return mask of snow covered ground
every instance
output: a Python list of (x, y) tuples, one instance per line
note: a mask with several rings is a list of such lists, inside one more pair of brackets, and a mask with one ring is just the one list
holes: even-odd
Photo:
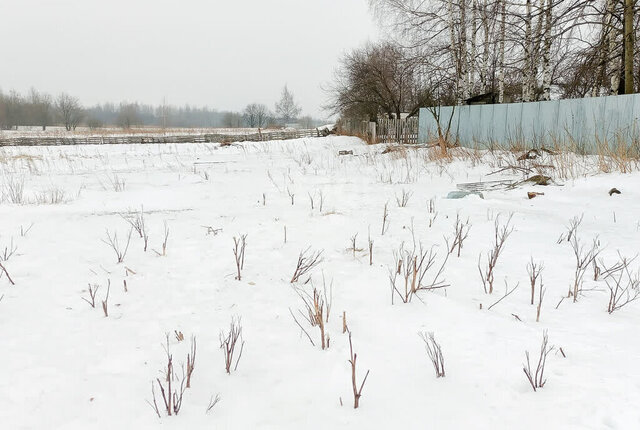
[[(434, 151), (425, 149), (382, 153), (385, 145), (367, 146), (354, 137), (329, 138), (218, 147), (212, 144), (0, 148), (0, 258), (16, 285), (4, 275), (0, 279), (0, 421), (3, 429), (640, 429), (640, 300), (609, 314), (607, 282), (616, 277), (594, 281), (594, 270), (589, 264), (576, 302), (566, 296), (574, 281), (577, 260), (566, 235), (572, 218), (584, 216), (576, 234), (584, 256), (598, 239), (598, 264), (603, 272), (621, 257), (634, 257), (640, 249), (640, 173), (596, 173), (584, 159), (569, 178), (555, 178), (559, 185), (501, 189), (459, 199), (445, 199), (456, 184), (523, 177), (508, 171), (486, 177), (509, 160), (510, 155), (487, 154), (483, 162), (471, 156), (450, 161), (435, 160)], [(398, 266), (397, 256), (421, 249), (434, 251), (434, 265), (427, 271), (422, 286), (430, 285), (446, 256), (445, 237), (451, 245), (457, 214), (470, 228), (459, 257), (451, 253), (440, 279), (448, 287), (416, 292), (409, 304), (396, 293), (393, 306), (390, 278)], [(166, 417), (157, 381), (154, 388), (162, 419), (146, 401), (153, 403), (152, 385), (168, 365), (163, 345), (168, 332), (178, 381), (182, 376), (192, 335), (198, 340), (195, 367), (178, 416)], [(326, 286), (326, 301), (331, 303), (326, 332), (329, 338), (329, 349), (321, 350), (319, 327), (311, 327), (299, 310), (305, 311), (301, 296)], [(494, 224), (504, 225), (512, 213), (513, 233), (506, 240), (495, 267), (494, 293), (485, 294), (478, 267), (486, 269), (487, 253), (494, 244)], [(244, 348), (236, 370), (227, 375), (219, 338), (233, 317), (241, 317)], [(149, 249), (134, 231), (123, 263), (118, 264), (115, 251), (102, 241), (116, 232), (122, 248), (130, 227), (123, 218), (144, 208)], [(547, 383), (535, 393), (523, 373), (526, 350), (536, 366), (544, 329), (555, 348), (548, 354), (544, 377)], [(311, 282), (290, 283), (301, 250), (323, 251), (323, 261), (311, 272)], [(445, 356), (445, 378), (437, 378), (418, 332), (433, 332)], [(357, 354), (358, 386), (370, 369), (358, 408), (354, 410), (348, 335), (343, 333), (343, 313)], [(532, 306), (527, 262), (543, 263), (542, 284), (545, 286), (539, 322), (536, 322), (539, 281)], [(236, 278), (233, 238), (247, 233), (245, 261), (240, 282)], [(94, 309), (83, 298), (88, 298), (88, 285), (100, 284)], [(109, 280), (108, 317), (101, 310)], [(381, 235), (385, 203), (388, 209), (388, 227)], [(165, 222), (169, 232), (165, 256), (162, 253)], [(411, 194), (406, 207), (399, 206), (403, 191)], [(292, 318), (290, 310), (311, 337), (315, 347)], [(373, 264), (369, 264), (368, 236), (373, 241)], [(637, 273), (640, 260), (630, 262), (629, 275)], [(221, 400), (207, 413), (209, 403), (218, 393)], [(532, 200), (527, 199), (527, 191), (545, 192)], [(398, 274), (397, 287), (404, 294), (404, 279)], [(519, 282), (519, 288), (489, 309)], [(353, 155), (338, 156), (338, 150), (353, 150)], [(622, 194), (607, 194), (615, 186)]]

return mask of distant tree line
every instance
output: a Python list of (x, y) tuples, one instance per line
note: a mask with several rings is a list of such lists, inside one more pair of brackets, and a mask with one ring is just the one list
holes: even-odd
[(26, 96), (14, 91), (3, 93), (0, 89), (0, 129), (11, 129), (21, 126), (41, 127), (43, 131), (49, 126), (56, 125), (63, 126), (69, 131), (75, 130), (78, 126), (85, 126), (93, 129), (109, 126), (115, 126), (127, 129), (138, 127), (185, 128), (213, 128), (217, 127), (234, 128), (246, 127), (259, 128), (296, 124), (309, 129), (323, 123), (309, 116), (300, 117), (301, 110), (294, 100), (293, 95), (285, 85), (280, 101), (276, 104), (273, 112), (264, 104), (254, 103), (248, 104), (242, 112), (220, 111), (207, 107), (200, 107), (188, 105), (180, 106), (173, 106), (164, 102), (156, 106), (137, 102), (105, 103), (87, 107), (82, 106), (79, 99), (64, 92), (55, 97), (32, 88)]

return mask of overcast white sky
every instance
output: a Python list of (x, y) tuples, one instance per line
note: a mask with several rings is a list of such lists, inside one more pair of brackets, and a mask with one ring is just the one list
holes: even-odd
[(107, 101), (118, 102), (124, 100), (159, 104), (165, 96), (170, 104), (207, 105), (221, 110), (228, 109), (239, 110), (251, 102), (265, 103), (272, 108), (286, 82), (306, 114), (322, 115), (321, 106), (326, 98), (319, 85), (330, 80), (341, 53), (376, 37), (375, 25), (365, 0), (0, 0), (0, 88), (5, 92), (14, 89), (25, 94), (31, 86), (53, 94), (64, 91), (77, 96), (86, 105)]

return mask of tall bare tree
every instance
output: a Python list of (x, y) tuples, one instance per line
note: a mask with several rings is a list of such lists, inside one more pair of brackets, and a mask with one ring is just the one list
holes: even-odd
[(269, 110), (267, 106), (263, 104), (251, 103), (245, 107), (243, 113), (243, 117), (246, 125), (252, 128), (256, 127), (260, 128), (265, 127), (268, 123), (270, 116)]
[(331, 102), (328, 108), (334, 113), (347, 117), (374, 120), (380, 115), (399, 118), (405, 113), (411, 116), (417, 114), (419, 108), (432, 101), (433, 95), (433, 88), (439, 86), (432, 80), (423, 79), (420, 58), (408, 55), (409, 51), (389, 42), (380, 42), (375, 44), (371, 43), (347, 53), (341, 60), (332, 86), (329, 90)]
[(280, 100), (276, 103), (275, 108), (275, 113), (280, 121), (281, 120), (284, 125), (293, 121), (298, 117), (301, 112), (301, 108), (297, 104), (294, 99), (293, 93), (289, 90), (287, 85), (285, 85), (282, 91)]
[(65, 93), (61, 93), (56, 100), (56, 107), (63, 123), (67, 131), (75, 130), (79, 124), (83, 117), (83, 109), (78, 99)]

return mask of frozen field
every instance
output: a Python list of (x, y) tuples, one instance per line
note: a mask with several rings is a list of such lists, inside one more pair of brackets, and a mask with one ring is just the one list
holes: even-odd
[[(630, 288), (617, 294), (619, 305), (637, 294), (640, 234), (640, 173), (597, 173), (604, 160), (546, 156), (541, 160), (517, 162), (513, 154), (468, 155), (440, 161), (432, 149), (383, 152), (385, 145), (367, 146), (354, 137), (329, 138), (218, 147), (212, 144), (0, 148), (0, 261), (16, 285), (11, 285), (5, 272), (0, 279), (0, 419), (2, 429), (339, 429), (640, 429), (640, 299), (609, 313), (610, 287)], [(547, 170), (557, 183), (544, 187), (525, 184), (453, 200), (445, 197), (461, 183), (525, 178), (530, 175), (511, 170), (485, 176), (509, 164), (528, 169), (535, 163), (556, 165)], [(157, 379), (165, 386), (167, 332), (178, 392), (193, 335), (197, 340), (196, 364), (177, 416), (167, 416)], [(219, 333), (228, 331), (232, 318), (241, 318), (244, 346), (236, 369), (227, 374)], [(494, 269), (493, 294), (485, 293), (479, 267), (486, 273), (488, 252), (495, 246), (495, 224), (509, 232)], [(323, 317), (329, 348), (321, 350), (320, 329), (309, 324), (303, 299), (313, 295), (314, 286), (325, 303)], [(535, 372), (545, 329), (549, 340), (543, 386), (534, 392), (523, 371), (527, 350)], [(141, 207), (148, 235), (148, 250), (135, 230), (122, 264), (107, 240), (117, 233), (120, 252)], [(438, 379), (419, 333), (433, 332), (443, 352), (446, 376)], [(358, 389), (368, 370), (359, 408), (354, 410), (348, 334), (343, 334), (343, 312), (352, 337)], [(322, 251), (317, 266), (291, 284), (299, 253), (309, 248), (305, 256)], [(247, 234), (244, 267), (238, 281), (233, 240)], [(446, 257), (453, 243), (457, 215), (467, 236), (461, 249)], [(545, 265), (536, 283), (533, 302), (527, 266), (531, 262)], [(91, 308), (88, 286), (100, 285)], [(568, 296), (578, 272), (577, 300)], [(541, 280), (544, 295), (536, 323)], [(106, 316), (101, 308), (110, 282)], [(153, 410), (152, 384), (161, 418)], [(545, 192), (529, 201), (527, 191)], [(584, 265), (577, 270), (575, 246)], [(353, 150), (353, 155), (338, 156), (340, 150)], [(374, 246), (370, 265), (369, 236)], [(206, 412), (218, 393), (220, 401)], [(622, 194), (607, 194), (613, 186)]]

